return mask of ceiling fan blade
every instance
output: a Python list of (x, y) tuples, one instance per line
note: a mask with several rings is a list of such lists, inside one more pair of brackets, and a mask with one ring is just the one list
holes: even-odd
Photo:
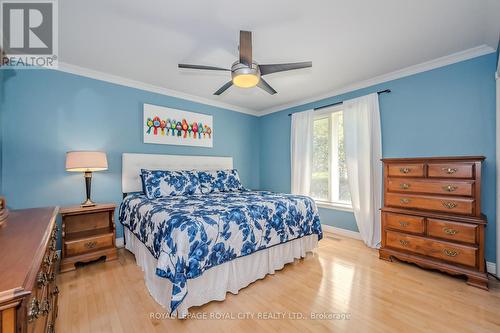
[(182, 64), (178, 64), (178, 67), (181, 68), (191, 69), (210, 70), (215, 70), (226, 71), (230, 71), (230, 69), (227, 69), (218, 67), (201, 65)]
[(240, 45), (239, 43), (240, 62), (250, 67), (252, 66), (252, 33), (249, 31), (240, 31)]
[(260, 88), (272, 95), (273, 95), (277, 93), (277, 91), (272, 88), (263, 78), (260, 78), (259, 83), (256, 85)]
[(213, 94), (216, 95), (220, 95), (224, 92), (230, 87), (234, 84), (233, 83), (232, 81), (229, 81), (220, 88)]
[(289, 63), (279, 64), (269, 64), (259, 65), (259, 67), (261, 75), (265, 75), (274, 73), (279, 72), (299, 69), (312, 67), (312, 63), (313, 62), (310, 61), (306, 62)]

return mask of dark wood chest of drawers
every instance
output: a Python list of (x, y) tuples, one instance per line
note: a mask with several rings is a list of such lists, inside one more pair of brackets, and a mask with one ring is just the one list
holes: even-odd
[(466, 275), (468, 284), (485, 289), (489, 288), (484, 257), (484, 230), (486, 223), (486, 218), (481, 212), (480, 196), (481, 178), (481, 167), (484, 157), (444, 157), (442, 158), (420, 158), (384, 159), (384, 206), (382, 210), (382, 245), (379, 251), (380, 258), (390, 260), (394, 257), (423, 267), (437, 269), (451, 274)]
[(8, 217), (7, 224), (0, 229), (0, 333), (49, 332), (54, 332), (58, 307), (57, 303), (59, 290), (56, 285), (56, 276), (58, 264), (58, 255), (56, 251), (57, 229), (55, 222), (58, 209), (52, 207), (12, 211)]

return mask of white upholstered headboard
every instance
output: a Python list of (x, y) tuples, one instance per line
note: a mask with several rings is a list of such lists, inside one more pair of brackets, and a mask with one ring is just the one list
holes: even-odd
[(158, 170), (212, 170), (233, 169), (233, 161), (232, 157), (200, 156), (176, 155), (150, 154), (122, 153), (122, 192), (126, 193), (143, 191), (140, 176), (141, 169)]

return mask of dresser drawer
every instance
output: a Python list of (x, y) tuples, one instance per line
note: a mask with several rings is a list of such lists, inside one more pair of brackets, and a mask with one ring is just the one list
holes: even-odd
[(428, 177), (435, 178), (473, 178), (473, 173), (474, 163), (429, 163), (428, 166)]
[(72, 241), (65, 241), (66, 253), (68, 255), (75, 255), (87, 253), (101, 249), (105, 248), (109, 248), (113, 246), (113, 234), (107, 235), (97, 236), (93, 238), (84, 239)]
[(407, 232), (416, 233), (424, 233), (424, 218), (420, 217), (400, 214), (388, 213), (384, 213), (385, 228), (388, 228)]
[(430, 239), (424, 237), (414, 236), (397, 232), (386, 231), (386, 246), (407, 251), (442, 260), (467, 266), (476, 267), (476, 262), (477, 248), (468, 246)]
[(388, 176), (399, 177), (423, 177), (424, 175), (424, 165), (423, 163), (419, 163), (417, 164), (389, 164), (388, 167)]
[(453, 222), (451, 221), (436, 219), (428, 219), (427, 226), (427, 232), (428, 236), (451, 240), (468, 243), (475, 244), (477, 241), (477, 230), (478, 226), (473, 224)]
[(439, 194), (443, 195), (466, 196), (473, 196), (473, 181), (447, 181), (428, 179), (414, 179), (388, 178), (388, 191), (392, 192), (411, 193)]
[(410, 195), (391, 193), (387, 193), (385, 197), (385, 202), (387, 206), (436, 211), (452, 214), (457, 214), (472, 215), (474, 212), (474, 200), (472, 199), (443, 197), (438, 197), (418, 195)]

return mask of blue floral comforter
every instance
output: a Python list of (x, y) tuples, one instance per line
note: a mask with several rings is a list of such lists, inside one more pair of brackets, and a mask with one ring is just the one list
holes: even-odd
[(183, 196), (172, 196), (153, 199), (149, 199), (143, 194), (131, 194), (126, 197), (120, 207), (119, 220), (126, 227), (144, 244), (158, 261), (156, 274), (169, 279), (173, 285), (171, 300), (171, 311), (174, 311), (187, 295), (187, 280), (200, 276), (205, 270), (236, 258), (250, 254), (256, 251), (308, 235), (315, 234), (322, 239), (322, 231), (316, 205), (310, 197), (259, 191), (239, 191)]

